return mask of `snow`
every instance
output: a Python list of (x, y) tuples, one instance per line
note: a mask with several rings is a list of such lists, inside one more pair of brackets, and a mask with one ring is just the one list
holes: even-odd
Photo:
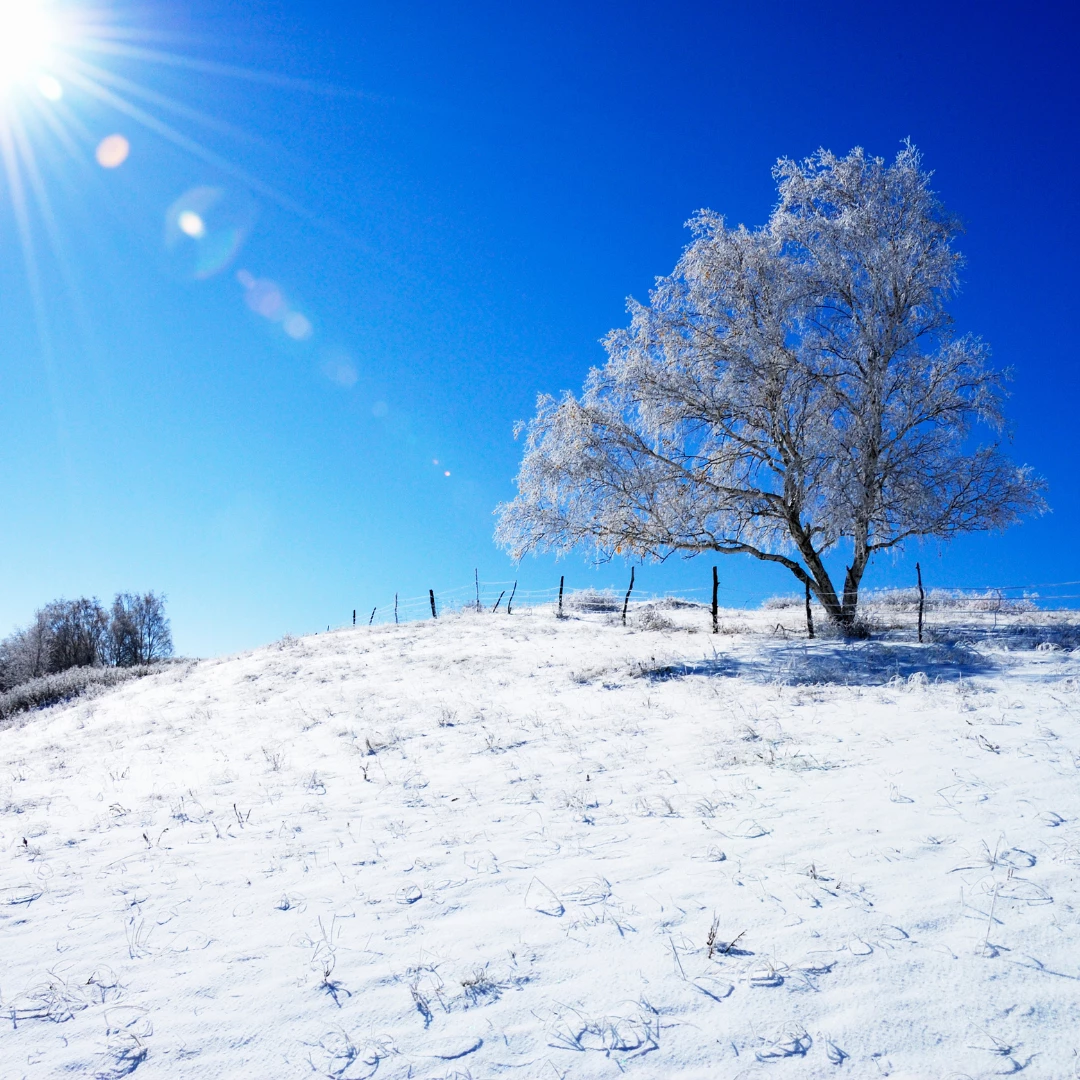
[(31, 715), (0, 734), (0, 1077), (366, 1078), (820, 1077), (975, 1078), (1015, 1073), (1049, 1079), (1076, 1076), (1080, 1037), (1080, 654), (1056, 646), (1053, 626), (1024, 638), (1039, 650), (975, 626), (961, 643), (915, 644), (906, 630), (860, 646), (772, 631), (779, 618), (798, 631), (795, 614), (723, 612), (723, 634), (711, 636), (704, 608), (635, 608), (627, 629), (611, 614), (528, 609), (293, 638), (240, 656), (174, 667), (96, 697)]

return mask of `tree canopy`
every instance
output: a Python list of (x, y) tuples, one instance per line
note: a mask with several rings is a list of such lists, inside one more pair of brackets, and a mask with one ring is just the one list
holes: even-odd
[[(773, 170), (780, 198), (762, 228), (729, 227), (721, 216), (703, 209), (688, 223), (694, 236), (671, 275), (658, 279), (647, 304), (629, 301), (630, 325), (606, 336), (607, 363), (590, 371), (582, 396), (540, 397), (526, 437), (516, 499), (499, 506), (496, 539), (514, 555), (593, 544), (602, 559), (617, 554), (655, 559), (706, 552), (742, 553), (783, 565), (811, 590), (833, 619), (848, 627), (855, 619), (860, 582), (874, 553), (915, 539), (1005, 528), (1044, 508), (1043, 482), (1029, 467), (1015, 465), (1002, 453), (1004, 378), (989, 362), (989, 349), (977, 336), (957, 335), (948, 308), (963, 260), (954, 245), (961, 226), (935, 195), (917, 149), (906, 143), (891, 165), (856, 148), (843, 158), (824, 150), (801, 162), (781, 158)], [(842, 588), (833, 583), (823, 557), (840, 544), (851, 553)], [(991, 438), (974, 444), (977, 426)]]

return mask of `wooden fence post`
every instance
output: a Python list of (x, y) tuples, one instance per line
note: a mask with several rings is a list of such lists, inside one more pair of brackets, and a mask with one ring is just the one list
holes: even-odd
[(622, 613), (622, 625), (625, 627), (626, 623), (627, 612), (629, 600), (634, 586), (634, 576), (635, 574), (634, 567), (631, 567), (631, 574), (629, 587), (626, 593)]
[(925, 594), (922, 581), (920, 564), (917, 561), (916, 566), (919, 597), (918, 622), (918, 640), (921, 644), (923, 640), (923, 623)]
[(432, 589), (429, 589), (430, 609), (431, 607), (432, 618), (437, 618), (436, 604), (434, 594)]
[(558, 603), (558, 611), (557, 616), (562, 619), (563, 616), (563, 600), (564, 580), (564, 576), (560, 576), (560, 581)]
[(399, 594), (395, 593), (394, 604), (394, 617), (395, 625), (399, 624), (398, 623), (398, 595)]
[(354, 627), (356, 625), (357, 617), (356, 609), (353, 609), (353, 612), (352, 621)]
[(712, 623), (712, 631), (714, 634), (718, 633), (718, 575), (717, 566), (714, 565), (712, 569), (712, 601), (711, 605)]
[(512, 589), (510, 597), (507, 603), (507, 614), (509, 615), (511, 612), (513, 599), (516, 592), (517, 581), (515, 579)]
[(492, 613), (496, 613), (495, 612), (500, 605), (505, 594), (505, 590), (500, 592), (500, 595), (492, 609)]
[(474, 568), (474, 577), (476, 593), (476, 610), (479, 614), (481, 610), (478, 577), (478, 569)]
[(808, 632), (808, 636), (811, 640), (815, 637), (812, 612), (811, 603), (811, 591), (809, 581), (804, 582), (805, 590), (805, 608)]
[(368, 627), (370, 627), (373, 623), (374, 616), (378, 607), (373, 607), (371, 615), (369, 619)]

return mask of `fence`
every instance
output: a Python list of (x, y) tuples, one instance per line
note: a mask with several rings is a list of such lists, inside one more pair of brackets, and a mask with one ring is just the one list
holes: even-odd
[[(543, 589), (522, 589), (513, 581), (475, 581), (471, 584), (447, 589), (432, 589), (428, 593), (410, 597), (398, 596), (387, 599), (371, 608), (355, 610), (355, 625), (381, 625), (432, 618), (431, 604), (433, 596), (437, 613), (471, 609), (505, 612), (527, 607), (533, 608), (549, 604), (557, 606), (561, 590), (559, 584)], [(610, 610), (621, 609), (624, 599), (624, 592), (613, 590), (584, 589), (564, 592), (564, 602), (567, 609), (586, 610)], [(662, 593), (643, 592), (635, 588), (632, 595), (635, 602), (660, 600), (675, 597), (689, 599), (696, 594), (701, 594), (703, 603), (708, 589), (690, 589)]]
[[(384, 625), (432, 618), (433, 606), (436, 614), (473, 608), (501, 612), (559, 604), (563, 583), (542, 589), (521, 589), (516, 581), (481, 581), (477, 575), (471, 583), (447, 589), (432, 589), (422, 595), (389, 597), (370, 608), (356, 608), (350, 621), (335, 628), (351, 625)], [(957, 588), (926, 587), (922, 604), (927, 617), (1021, 615), (1028, 613), (1068, 609), (1080, 601), (1080, 580), (1022, 585), (999, 585)], [(885, 616), (917, 615), (920, 602), (918, 585), (904, 588), (865, 590), (860, 599), (860, 609), (872, 615)], [(590, 589), (566, 591), (563, 602), (568, 610), (619, 611), (625, 600), (621, 590), (604, 590)], [(708, 606), (713, 593), (709, 586), (657, 593), (633, 589), (634, 604), (676, 598)], [(803, 595), (772, 597), (759, 606), (769, 609), (804, 608)]]

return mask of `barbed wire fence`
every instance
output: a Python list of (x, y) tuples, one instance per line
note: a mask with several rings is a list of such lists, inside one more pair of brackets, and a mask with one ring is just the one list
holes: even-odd
[[(435, 589), (413, 596), (392, 595), (368, 608), (354, 608), (351, 620), (326, 626), (327, 630), (339, 630), (354, 626), (380, 626), (437, 618), (440, 614), (469, 610), (512, 615), (515, 610), (551, 607), (557, 612), (562, 598), (567, 608), (576, 611), (601, 610), (610, 611), (623, 607), (622, 591), (616, 587), (571, 589), (564, 591), (565, 576), (548, 588), (522, 589), (516, 580), (484, 581), (475, 571), (473, 582), (448, 588)], [(922, 600), (925, 616), (998, 616), (1071, 611), (1080, 606), (1080, 580), (1070, 581), (966, 587), (926, 587)], [(866, 590), (860, 599), (860, 608), (872, 616), (916, 616), (920, 604), (919, 587), (911, 586)], [(657, 593), (634, 588), (631, 603), (634, 609), (664, 601), (680, 601), (709, 608), (713, 590), (705, 585)], [(756, 607), (772, 611), (804, 606), (804, 597), (795, 593), (768, 598)], [(726, 600), (730, 600), (730, 589), (722, 589)], [(824, 613), (815, 600), (814, 610)], [(724, 603), (725, 611), (736, 605)]]

